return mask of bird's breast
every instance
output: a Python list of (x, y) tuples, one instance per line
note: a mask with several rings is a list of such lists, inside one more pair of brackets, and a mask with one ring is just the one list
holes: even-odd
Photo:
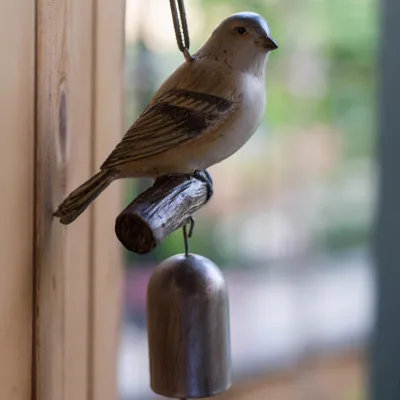
[(228, 119), (228, 120), (217, 129), (213, 135), (214, 137), (213, 143), (208, 150), (207, 161), (208, 166), (215, 164), (227, 158), (236, 152), (249, 140), (260, 124), (265, 111), (266, 103), (265, 83), (263, 79), (246, 76), (241, 84), (242, 92), (241, 99), (237, 106), (237, 108)]

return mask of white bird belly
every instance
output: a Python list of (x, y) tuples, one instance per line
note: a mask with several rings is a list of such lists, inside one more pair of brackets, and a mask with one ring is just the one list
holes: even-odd
[(206, 146), (208, 148), (201, 152), (203, 159), (199, 159), (199, 164), (195, 169), (203, 169), (220, 162), (234, 154), (249, 140), (260, 124), (265, 111), (266, 104), (265, 83), (263, 79), (247, 76), (244, 83), (246, 86), (243, 91), (243, 98), (240, 106), (231, 119), (221, 126), (216, 133), (215, 139)]

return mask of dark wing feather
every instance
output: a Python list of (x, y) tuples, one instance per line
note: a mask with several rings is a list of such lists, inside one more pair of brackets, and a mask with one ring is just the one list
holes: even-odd
[(155, 104), (150, 104), (133, 124), (124, 136), (122, 140), (102, 165), (100, 169), (106, 169), (160, 154), (194, 139), (206, 131), (211, 129), (227, 117), (234, 110), (235, 102), (219, 97), (206, 94), (176, 89), (167, 92), (159, 98)]

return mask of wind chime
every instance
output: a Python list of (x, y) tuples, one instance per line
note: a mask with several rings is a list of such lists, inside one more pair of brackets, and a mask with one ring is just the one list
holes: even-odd
[[(183, 225), (186, 254), (176, 255), (167, 259), (156, 268), (149, 281), (147, 295), (147, 320), (151, 387), (154, 392), (164, 396), (182, 399), (210, 397), (227, 390), (231, 384), (231, 372), (228, 295), (223, 275), (217, 266), (208, 259), (199, 255), (189, 253), (188, 239), (191, 235), (194, 224), (193, 217), (189, 217), (189, 233), (186, 229), (187, 221)], [(189, 36), (183, 0), (170, 0), (171, 10), (178, 47), (188, 62), (191, 58), (189, 51)], [(212, 184), (211, 177), (207, 173), (203, 182), (208, 183), (208, 199), (211, 195)], [(178, 196), (171, 191), (171, 196)], [(126, 222), (132, 227), (131, 221)]]
[[(268, 24), (259, 14), (242, 12), (224, 20), (215, 32), (213, 46), (205, 50), (217, 62), (222, 55), (230, 54), (225, 45), (221, 46), (228, 31), (235, 50), (233, 59), (226, 58), (217, 65), (225, 66), (221, 72), (211, 63), (202, 67), (216, 68), (214, 80), (196, 81), (211, 86), (220, 80), (237, 94), (223, 97), (201, 91), (171, 90), (167, 96), (179, 96), (189, 103), (200, 102), (201, 106), (196, 115), (190, 108), (168, 103), (162, 96), (137, 119), (95, 175), (75, 189), (59, 206), (53, 215), (64, 224), (72, 223), (112, 181), (128, 176), (163, 174), (156, 179), (153, 185), (130, 203), (116, 219), (115, 230), (117, 237), (128, 250), (141, 254), (151, 252), (166, 236), (183, 226), (186, 253), (171, 257), (158, 266), (149, 281), (147, 297), (147, 310), (151, 387), (158, 394), (181, 399), (210, 397), (228, 389), (231, 383), (228, 295), (223, 277), (216, 265), (204, 257), (189, 253), (188, 242), (194, 227), (193, 213), (209, 200), (213, 193), (212, 177), (202, 168), (222, 160), (239, 149), (255, 131), (263, 116), (266, 98), (264, 69), (270, 52), (279, 47), (271, 37)], [(170, 0), (171, 10), (178, 47), (186, 59), (186, 77), (175, 73), (174, 78), (183, 80), (190, 87), (188, 74), (197, 67), (196, 62), (201, 63), (202, 57), (195, 59), (189, 53), (189, 37), (183, 0)], [(206, 159), (201, 162), (191, 152), (183, 153), (188, 147), (169, 153), (165, 146), (179, 144), (181, 139), (190, 140), (193, 133), (210, 132), (218, 126), (218, 135), (209, 136), (210, 143), (193, 141), (192, 146), (199, 145)], [(183, 169), (176, 166), (173, 157), (181, 157), (186, 164)], [(139, 160), (155, 156), (157, 161), (146, 166)], [(227, 124), (226, 117), (234, 111), (235, 118)], [(169, 110), (166, 120), (160, 108)], [(219, 51), (218, 56), (213, 54), (213, 48)], [(187, 131), (182, 136), (183, 123)], [(186, 175), (178, 174), (179, 170), (190, 174)], [(239, 124), (232, 128), (232, 122)], [(173, 142), (166, 132), (172, 135)], [(223, 125), (214, 125), (225, 121)]]

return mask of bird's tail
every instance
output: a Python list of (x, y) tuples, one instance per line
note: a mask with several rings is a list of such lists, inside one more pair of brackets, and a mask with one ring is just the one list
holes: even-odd
[(99, 172), (72, 192), (59, 206), (53, 215), (60, 218), (60, 223), (67, 225), (74, 221), (100, 194), (104, 190), (109, 186), (119, 173), (119, 171), (111, 169), (112, 170), (103, 170)]

